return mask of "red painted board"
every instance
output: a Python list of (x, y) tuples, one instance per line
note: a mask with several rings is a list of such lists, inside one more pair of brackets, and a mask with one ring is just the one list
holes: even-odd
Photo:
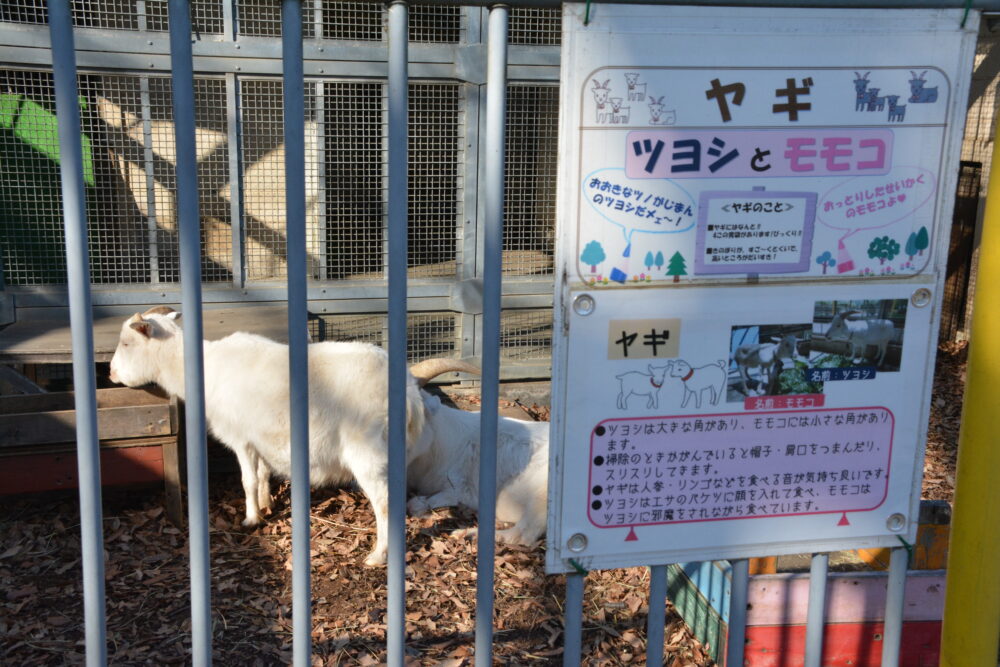
[[(63, 453), (27, 454), (0, 458), (0, 495), (24, 493), (77, 488), (77, 457), (72, 451)], [(100, 454), (102, 483), (107, 486), (157, 482), (163, 480), (163, 460), (162, 447), (157, 444), (138, 447), (101, 448)]]
[[(821, 663), (823, 667), (879, 667), (881, 663), (883, 623), (835, 623), (826, 625), (824, 636), (824, 648)], [(804, 625), (747, 627), (746, 640), (745, 667), (799, 667), (804, 663), (806, 629)], [(904, 622), (899, 667), (937, 667), (939, 661), (941, 621)]]

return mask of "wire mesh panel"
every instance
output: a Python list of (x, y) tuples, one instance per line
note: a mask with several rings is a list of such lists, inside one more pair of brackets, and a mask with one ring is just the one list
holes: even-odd
[[(175, 200), (175, 155), (169, 79), (163, 76), (82, 73), (79, 79), (92, 281), (97, 284), (159, 283), (178, 281)], [(0, 150), (4, 167), (0, 172), (0, 225), (4, 239), (5, 278), (10, 285), (65, 284), (58, 141), (53, 106), (51, 75), (44, 72), (8, 70), (0, 72)], [(228, 221), (228, 203), (220, 192), (227, 192), (228, 166), (224, 83), (219, 79), (199, 79), (196, 83), (199, 164), (203, 228), (203, 271), (205, 281), (231, 280), (231, 232)]]
[(383, 136), (384, 92), (382, 83), (327, 82), (324, 86), (326, 201), (325, 210), (328, 221), (325, 232), (327, 269), (324, 277), (331, 279), (344, 278), (374, 280), (383, 280), (383, 235), (385, 208), (383, 198)]
[[(64, 284), (66, 280), (56, 119), (54, 113), (54, 93), (51, 73), (3, 70), (0, 74), (0, 203), (0, 236), (3, 240), (4, 281), (9, 285)], [(83, 149), (85, 182), (93, 184), (92, 147), (85, 139)]]
[(543, 361), (551, 358), (552, 330), (552, 313), (550, 309), (533, 309), (529, 310), (507, 310), (501, 314), (501, 358), (503, 362)]
[(519, 84), (508, 86), (508, 98), (506, 148), (506, 179), (504, 235), (504, 273), (517, 275), (552, 274), (553, 266), (557, 156), (558, 112), (559, 87), (550, 85), (532, 85)]
[(457, 84), (411, 84), (409, 107), (410, 194), (409, 215), (410, 223), (409, 244), (409, 262), (411, 277), (455, 276), (457, 272), (456, 254), (459, 217), (462, 213), (459, 196), (459, 180), (464, 124), (459, 106), (459, 88)]
[[(248, 280), (269, 280), (286, 276), (286, 245), (285, 230), (286, 208), (285, 190), (283, 104), (282, 83), (280, 79), (254, 79), (241, 81), (241, 152), (243, 167), (243, 225), (245, 238), (246, 275)], [(316, 83), (308, 82), (305, 87), (306, 199), (307, 250), (309, 255), (309, 275), (318, 276), (321, 249), (320, 228), (321, 213), (317, 195), (320, 186), (317, 181), (317, 153), (323, 140), (322, 129), (316, 121)]]
[(453, 313), (421, 313), (419, 314), (410, 314), (407, 319), (407, 353), (408, 361), (412, 363), (429, 358), (456, 356), (457, 345), (456, 318)]
[[(317, 0), (304, 0), (302, 4), (303, 20), (303, 37), (307, 39), (318, 38), (334, 40), (363, 41), (381, 41), (385, 39), (385, 5), (381, 2), (321, 2)], [(416, 5), (409, 10), (409, 33), (411, 41), (442, 43), (458, 43), (462, 35), (461, 9), (456, 6), (442, 6)], [(237, 4), (239, 34), (254, 36), (281, 37), (281, 5), (273, 0), (252, 0)]]
[[(166, 0), (72, 0), (71, 4), (74, 26), (112, 30), (137, 30), (168, 31), (167, 8)], [(0, 21), (4, 21), (42, 25), (48, 22), (47, 0), (6, 0), (0, 4)], [(224, 28), (223, 11), (223, 0), (192, 0), (191, 5), (192, 26), (199, 32), (221, 34)]]
[(382, 314), (352, 314), (348, 315), (322, 315), (309, 320), (309, 332), (313, 342), (333, 341), (350, 342), (363, 342), (378, 345), (384, 345), (383, 337), (386, 326), (386, 316)]
[(457, 6), (414, 5), (410, 10), (409, 23), (409, 40), (417, 42), (444, 43), (458, 43), (464, 40), (464, 29), (462, 18), (461, 8)]
[[(448, 312), (411, 313), (407, 319), (407, 356), (410, 364), (429, 358), (457, 356), (458, 325), (456, 315)], [(313, 342), (330, 341), (355, 341), (384, 346), (387, 329), (387, 319), (386, 314), (370, 314), (322, 315), (309, 320), (309, 330)]]
[(562, 18), (561, 10), (556, 8), (514, 7), (510, 13), (509, 36), (509, 43), (517, 45), (557, 45), (561, 44)]

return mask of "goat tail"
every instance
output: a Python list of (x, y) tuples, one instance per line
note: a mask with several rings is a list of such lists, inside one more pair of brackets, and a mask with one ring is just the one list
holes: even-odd
[(471, 363), (459, 359), (439, 358), (434, 358), (419, 362), (410, 367), (410, 372), (416, 380), (419, 387), (424, 387), (431, 379), (448, 372), (464, 372), (478, 375), (482, 372), (479, 367)]

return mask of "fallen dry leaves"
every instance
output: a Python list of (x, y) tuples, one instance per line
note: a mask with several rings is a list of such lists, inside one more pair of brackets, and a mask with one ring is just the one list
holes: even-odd
[[(21, 666), (81, 664), (84, 656), (78, 508), (76, 494), (0, 499), (0, 664)], [(186, 664), (191, 653), (187, 535), (166, 521), (159, 489), (104, 491), (105, 576), (109, 662), (117, 665)], [(276, 505), (265, 524), (252, 531), (239, 527), (243, 505), (238, 475), (218, 472), (211, 477), (210, 515), (213, 655), (217, 665), (278, 665), (291, 661), (291, 541), (287, 483), (276, 488)], [(361, 566), (373, 539), (373, 517), (364, 495), (350, 489), (323, 489), (312, 494), (313, 665), (378, 665), (385, 661), (386, 572)], [(462, 510), (440, 510), (426, 518), (409, 518), (407, 565), (407, 664), (461, 667), (474, 664), (476, 542), (450, 537), (450, 531), (473, 524), (474, 516)], [(500, 545), (495, 562), (495, 663), (506, 665), (562, 665), (564, 576), (545, 576), (543, 549)], [(583, 655), (588, 666), (644, 664), (649, 575), (645, 568), (589, 572), (586, 583)], [(964, 346), (948, 346), (939, 351), (923, 490), (925, 497), (951, 500), (964, 374)], [(701, 667), (714, 664), (668, 604), (665, 654), (672, 667)], [(547, 419), (547, 407), (507, 404), (507, 413)]]

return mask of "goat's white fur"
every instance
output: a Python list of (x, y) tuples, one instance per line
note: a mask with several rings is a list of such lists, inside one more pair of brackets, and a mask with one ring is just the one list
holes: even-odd
[[(477, 511), (479, 502), (480, 415), (442, 405), (436, 396), (424, 393), (424, 404), (427, 412), (425, 429), (430, 441), (424, 453), (412, 459), (408, 467), (408, 479), (411, 487), (419, 494), (408, 502), (410, 514), (420, 515), (436, 507), (460, 505)], [(498, 416), (497, 433), (497, 494), (496, 516), (499, 521), (514, 523), (512, 527), (497, 531), (498, 541), (531, 545), (545, 533), (548, 472), (549, 423), (524, 421)], [(474, 534), (475, 529), (459, 531), (460, 536)]]
[(796, 359), (797, 353), (797, 339), (792, 333), (779, 338), (774, 336), (771, 343), (754, 344), (750, 343), (739, 346), (733, 354), (733, 358), (737, 364), (744, 394), (749, 396), (750, 394), (747, 384), (749, 380), (749, 368), (758, 368), (760, 375), (761, 390), (765, 391), (767, 385), (770, 381), (775, 361), (780, 358)]
[[(354, 478), (373, 505), (376, 522), (376, 542), (365, 563), (374, 566), (386, 561), (388, 510), (387, 455), (387, 353), (377, 346), (353, 342), (326, 342), (309, 344), (309, 427), (310, 481), (311, 485), (344, 484)], [(289, 371), (287, 346), (256, 335), (238, 332), (217, 341), (204, 341), (205, 410), (208, 426), (213, 435), (236, 453), (240, 464), (247, 507), (244, 525), (254, 525), (260, 522), (259, 508), (269, 506), (268, 470), (288, 478), (290, 473)], [(179, 314), (161, 306), (131, 317), (123, 324), (120, 340), (111, 364), (111, 380), (133, 387), (155, 382), (168, 393), (185, 398), (183, 336), (177, 320)], [(407, 378), (407, 457), (410, 461), (425, 453), (426, 438), (422, 438), (425, 412), (420, 390), (412, 375)]]
[(826, 333), (828, 340), (846, 340), (851, 346), (852, 359), (859, 362), (863, 360), (869, 344), (878, 347), (876, 366), (881, 366), (887, 353), (888, 346), (894, 335), (894, 325), (892, 321), (885, 319), (867, 318), (858, 311), (853, 310), (835, 314)]

